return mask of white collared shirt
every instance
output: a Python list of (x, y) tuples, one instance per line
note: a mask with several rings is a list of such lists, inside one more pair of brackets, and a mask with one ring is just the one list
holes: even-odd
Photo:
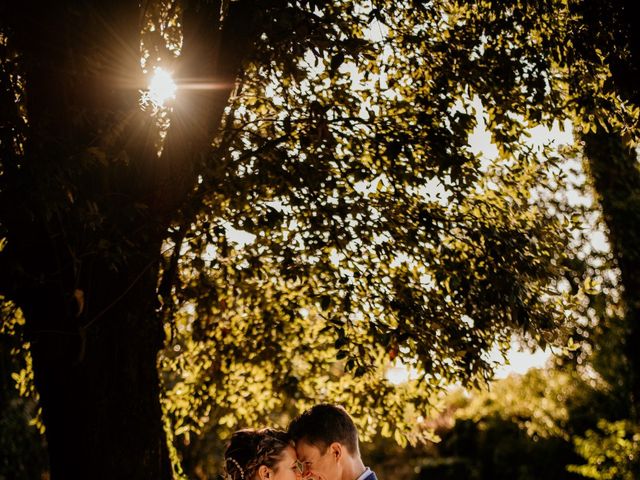
[(369, 467), (366, 467), (365, 471), (356, 479), (354, 480), (362, 480), (367, 477), (370, 473), (371, 471)]

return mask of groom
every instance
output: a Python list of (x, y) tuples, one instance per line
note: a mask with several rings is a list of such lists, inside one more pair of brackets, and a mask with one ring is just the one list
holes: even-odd
[(376, 474), (363, 464), (360, 455), (357, 430), (351, 418), (344, 408), (330, 404), (319, 404), (306, 411), (292, 421), (289, 427), (289, 433), (295, 443), (298, 460), (304, 465), (304, 478), (314, 474), (325, 480), (377, 480)]

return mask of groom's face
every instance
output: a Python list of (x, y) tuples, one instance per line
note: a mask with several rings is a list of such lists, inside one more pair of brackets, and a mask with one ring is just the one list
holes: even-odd
[(301, 440), (296, 443), (296, 451), (298, 459), (304, 466), (304, 477), (312, 475), (320, 476), (320, 480), (340, 480), (340, 467), (336, 457), (333, 453), (331, 446), (327, 447), (324, 452), (318, 447)]

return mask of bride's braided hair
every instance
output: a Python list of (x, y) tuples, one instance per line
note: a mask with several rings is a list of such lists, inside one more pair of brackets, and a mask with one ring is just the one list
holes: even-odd
[(261, 430), (247, 429), (237, 431), (232, 435), (225, 452), (225, 468), (227, 476), (231, 480), (252, 480), (256, 477), (259, 467), (263, 465), (275, 470), (284, 450), (292, 444), (288, 432), (266, 428)]

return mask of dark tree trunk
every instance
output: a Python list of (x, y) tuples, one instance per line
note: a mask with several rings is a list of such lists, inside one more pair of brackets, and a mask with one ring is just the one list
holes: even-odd
[[(9, 241), (0, 259), (5, 269), (0, 280), (0, 291), (22, 307), (31, 346), (36, 386), (40, 395), (53, 479), (171, 479), (171, 471), (162, 424), (156, 358), (163, 341), (162, 322), (157, 312), (158, 276), (163, 238), (193, 189), (235, 81), (236, 74), (253, 41), (255, 5), (250, 0), (231, 2), (222, 26), (219, 3), (191, 1), (183, 3), (184, 42), (179, 75), (218, 87), (181, 91), (161, 159), (157, 155), (152, 120), (138, 108), (138, 90), (145, 87), (141, 73), (139, 48), (142, 13), (135, 1), (81, 2), (69, 0), (43, 4), (29, 1), (1, 5), (1, 24), (19, 58), (25, 87), (28, 124), (24, 128), (24, 152), (0, 141), (4, 179), (0, 195), (1, 225)], [(20, 124), (21, 112), (17, 109), (8, 123)], [(3, 108), (15, 103), (4, 95)]]
[[(22, 292), (34, 299), (19, 299), (28, 322), (36, 384), (40, 397), (49, 449), (52, 478), (99, 478), (166, 479), (171, 478), (161, 418), (156, 360), (157, 353), (162, 346), (161, 324), (154, 313), (157, 259), (133, 262), (124, 274), (114, 272), (96, 262), (90, 275), (84, 276), (81, 283), (91, 295), (91, 303), (96, 306), (84, 305), (85, 311), (78, 317), (75, 311), (80, 304), (73, 305), (57, 285), (47, 285)], [(88, 324), (78, 326), (78, 318), (89, 318)]]
[(46, 430), (52, 479), (170, 479), (171, 471), (162, 424), (156, 356), (163, 343), (162, 325), (156, 313), (156, 289), (163, 225), (152, 215), (152, 185), (146, 180), (155, 155), (151, 126), (138, 109), (138, 89), (143, 88), (139, 48), (140, 14), (136, 2), (55, 2), (44, 5), (28, 2), (12, 4), (10, 36), (23, 68), (28, 121), (23, 157), (9, 167), (12, 182), (3, 194), (3, 221), (9, 242), (4, 253), (13, 263), (11, 297), (24, 311), (27, 338), (31, 343), (34, 373)]
[(626, 322), (625, 351), (620, 353), (626, 357), (627, 369), (627, 383), (631, 397), (631, 417), (638, 419), (638, 407), (640, 403), (640, 213), (640, 172), (636, 151), (625, 144), (617, 133), (600, 132), (585, 135), (585, 152), (597, 196), (602, 208), (604, 219), (609, 232), (609, 239), (613, 253), (621, 272)]

